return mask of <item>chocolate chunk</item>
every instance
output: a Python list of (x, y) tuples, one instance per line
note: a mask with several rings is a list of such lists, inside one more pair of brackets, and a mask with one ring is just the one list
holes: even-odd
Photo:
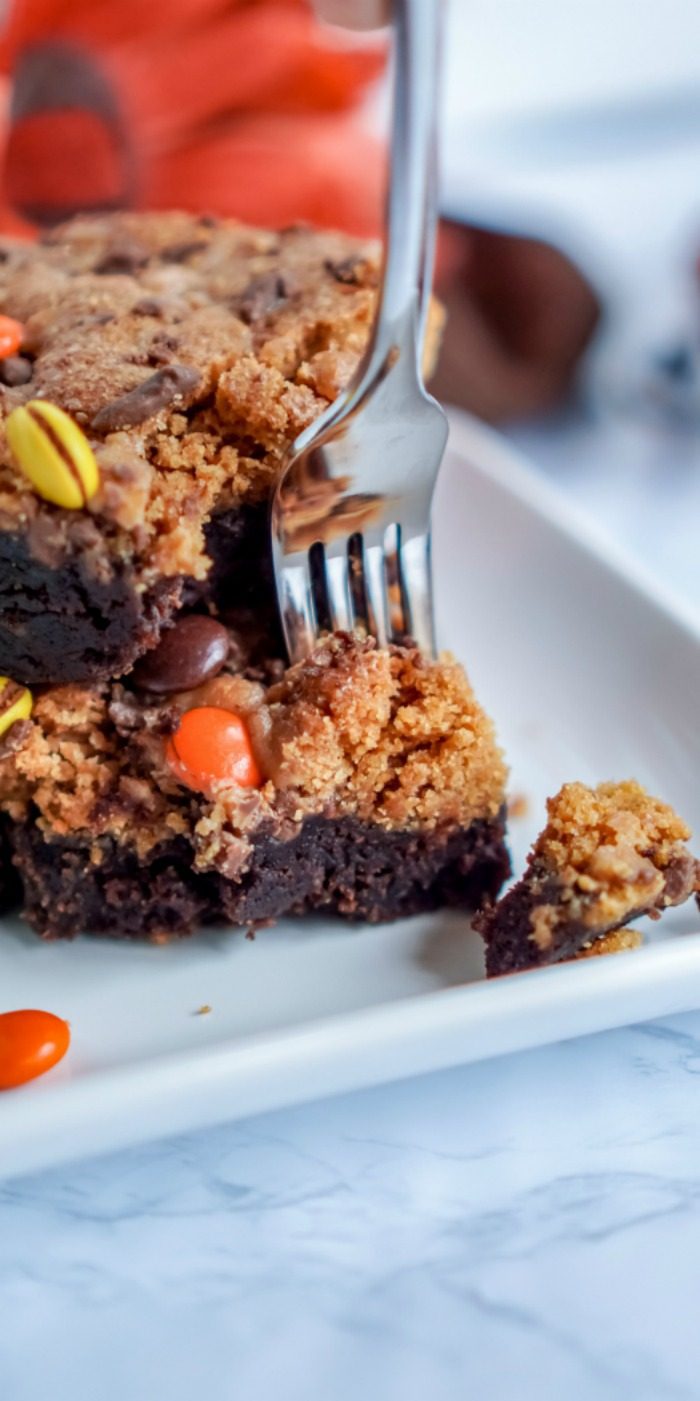
[(202, 239), (177, 243), (163, 248), (160, 252), (161, 260), (171, 263), (183, 263), (196, 254), (206, 249), (209, 245), (207, 240)]
[(132, 390), (103, 406), (93, 417), (92, 426), (97, 433), (109, 433), (137, 425), (152, 417), (165, 407), (192, 397), (200, 381), (199, 372), (191, 367), (179, 364), (171, 364), (160, 369)]
[(290, 294), (290, 290), (284, 278), (276, 273), (270, 272), (254, 277), (241, 294), (234, 298), (233, 308), (241, 320), (249, 325), (264, 318), (283, 303)]
[(32, 378), (33, 371), (32, 362), (24, 356), (10, 356), (0, 362), (0, 382), (9, 387), (16, 387), (28, 383)]
[(125, 238), (113, 243), (92, 270), (99, 275), (117, 274), (128, 274), (132, 275), (148, 263), (152, 252), (136, 239)]
[(142, 298), (133, 305), (132, 310), (132, 315), (155, 317), (159, 318), (163, 316), (164, 312), (164, 306), (162, 301), (157, 298), (148, 296)]
[(149, 349), (148, 358), (148, 363), (154, 365), (167, 365), (172, 363), (174, 355), (180, 348), (180, 342), (176, 337), (160, 332), (153, 340)]
[(324, 267), (338, 283), (354, 286), (377, 286), (376, 272), (368, 263), (367, 259), (358, 255), (353, 255), (341, 260), (324, 259)]
[(227, 659), (229, 648), (229, 636), (223, 625), (209, 617), (190, 614), (180, 620), (163, 635), (157, 647), (143, 656), (133, 670), (133, 680), (138, 687), (159, 694), (167, 694), (192, 689), (219, 672)]

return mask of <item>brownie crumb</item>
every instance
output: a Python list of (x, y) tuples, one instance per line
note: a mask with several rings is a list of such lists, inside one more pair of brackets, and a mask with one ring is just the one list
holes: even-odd
[(475, 921), (487, 945), (487, 972), (493, 975), (566, 959), (621, 929), (642, 914), (656, 919), (666, 907), (680, 904), (700, 888), (700, 867), (686, 846), (691, 832), (670, 806), (649, 795), (637, 782), (631, 780), (620, 783), (605, 783), (591, 789), (580, 783), (568, 783), (547, 804), (548, 822), (532, 848), (524, 875), (493, 909), (484, 911)]
[(605, 956), (617, 953), (634, 951), (643, 945), (643, 937), (640, 931), (628, 928), (621, 928), (600, 937), (590, 944), (581, 948), (575, 956), (576, 960)]

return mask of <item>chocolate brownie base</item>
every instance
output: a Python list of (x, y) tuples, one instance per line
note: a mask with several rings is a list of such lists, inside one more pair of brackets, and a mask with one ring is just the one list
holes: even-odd
[(160, 580), (144, 591), (130, 565), (107, 556), (92, 523), (73, 517), (60, 543), (42, 542), (37, 546), (20, 533), (0, 534), (0, 673), (26, 685), (40, 684), (50, 677), (55, 684), (77, 681), (97, 681), (126, 674), (138, 658), (153, 647), (182, 607), (211, 606), (215, 612), (246, 613), (261, 599), (268, 599), (265, 618), (257, 611), (276, 655), (283, 655), (272, 602), (266, 503), (226, 511), (213, 518), (206, 529), (207, 549), (212, 566), (204, 584), (182, 576)]
[[(700, 866), (689, 853), (678, 855), (665, 869), (663, 890), (651, 901), (641, 898), (638, 904), (626, 910), (624, 917), (591, 923), (586, 917), (594, 908), (595, 897), (579, 899), (580, 918), (565, 916), (566, 902), (571, 892), (566, 883), (547, 873), (546, 866), (533, 863), (525, 876), (492, 908), (487, 908), (476, 917), (475, 926), (485, 939), (487, 976), (494, 976), (567, 960), (615, 933), (642, 916), (656, 919), (665, 908), (682, 903), (691, 895), (700, 876)], [(537, 913), (541, 911), (558, 911), (556, 920), (546, 920), (546, 938), (537, 937)]]
[[(520, 882), (507, 893), (497, 906), (478, 915), (476, 924), (485, 941), (487, 977), (494, 976), (567, 960), (573, 958), (592, 942), (591, 927), (578, 919), (562, 920), (557, 926), (551, 943), (545, 950), (531, 937), (533, 913), (540, 907), (559, 906), (561, 887), (555, 878), (544, 878), (535, 896), (524, 882)], [(619, 926), (615, 922), (595, 930), (594, 942), (603, 938)], [(630, 921), (647, 912), (644, 908), (629, 913)]]
[(19, 900), (21, 896), (21, 884), (16, 870), (12, 862), (12, 855), (7, 832), (0, 825), (0, 914), (4, 913), (12, 908)]
[(213, 873), (192, 870), (190, 845), (183, 837), (158, 847), (146, 864), (112, 838), (103, 843), (103, 862), (91, 865), (86, 848), (73, 840), (46, 841), (33, 821), (13, 829), (14, 860), (24, 886), (24, 917), (47, 939), (71, 937), (83, 932), (126, 938), (189, 935), (198, 925), (224, 922), (249, 927), (286, 916), (326, 910), (353, 920), (387, 921), (450, 905), (471, 912), (486, 898), (495, 898), (511, 868), (505, 842), (505, 811), (492, 821), (475, 821), (466, 829), (393, 832), (351, 817), (306, 819), (296, 837), (285, 842), (261, 835), (256, 840), (252, 866), (237, 882)]
[(39, 684), (51, 676), (58, 682), (106, 677), (125, 673), (140, 654), (156, 644), (161, 632), (182, 601), (183, 581), (179, 579), (160, 580), (153, 588), (139, 595), (129, 565), (107, 565), (105, 558), (95, 562), (89, 552), (68, 552), (57, 569), (33, 556), (27, 538), (17, 534), (0, 534), (0, 663), (3, 673), (24, 684)]

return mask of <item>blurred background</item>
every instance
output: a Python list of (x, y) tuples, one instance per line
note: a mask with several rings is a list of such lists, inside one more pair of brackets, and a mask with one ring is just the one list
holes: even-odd
[[(697, 0), (591, 0), (577, 8), (549, 0), (452, 0), (447, 4), (441, 164), (443, 222), (435, 281), (450, 314), (434, 390), (442, 399), (494, 422), (608, 531), (686, 598), (700, 602), (700, 11)], [(339, 226), (362, 236), (380, 235), (387, 100), (387, 30), (357, 27), (360, 18), (382, 19), (378, 0), (170, 0), (169, 5), (130, 0), (5, 0), (1, 41), (3, 150), (0, 222), (6, 232), (30, 237), (79, 209), (183, 207), (278, 226), (300, 219)], [(353, 29), (326, 21), (348, 19)]]
[(573, 258), (600, 300), (601, 316), (579, 365), (573, 391), (548, 412), (508, 426), (507, 431), (543, 469), (598, 518), (598, 525), (620, 540), (687, 598), (700, 603), (700, 6), (693, 0), (671, 0), (662, 6), (646, 0), (587, 0), (586, 6), (560, 6), (553, 0), (454, 0), (449, 9), (443, 155), (443, 207), (452, 214), (548, 239)]

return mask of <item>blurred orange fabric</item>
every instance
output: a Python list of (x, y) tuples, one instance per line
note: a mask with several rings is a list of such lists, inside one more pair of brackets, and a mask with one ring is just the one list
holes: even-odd
[(76, 210), (128, 205), (144, 209), (175, 207), (235, 216), (273, 228), (302, 218), (362, 235), (375, 234), (380, 228), (385, 159), (381, 145), (364, 130), (356, 112), (368, 87), (381, 75), (385, 60), (384, 46), (373, 39), (349, 40), (317, 21), (308, 0), (14, 0), (0, 44), (0, 68), (9, 79), (10, 105), (3, 135), (1, 225), (5, 230), (26, 228), (26, 220), (46, 225)]

